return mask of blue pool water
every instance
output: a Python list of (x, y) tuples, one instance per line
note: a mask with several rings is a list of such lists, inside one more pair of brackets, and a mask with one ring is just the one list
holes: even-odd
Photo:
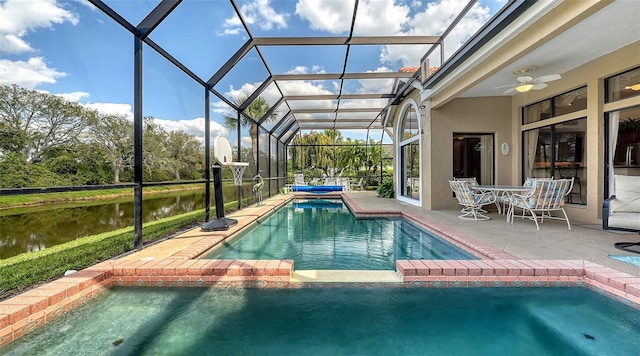
[(471, 254), (402, 219), (379, 218), (375, 219), (356, 219), (340, 200), (315, 199), (306, 201), (294, 201), (232, 240), (225, 243), (205, 258), (215, 259), (293, 259), (295, 270), (315, 269), (334, 270), (395, 270), (395, 261), (405, 259), (476, 259)]
[(640, 348), (640, 311), (585, 288), (392, 288), (258, 289), (124, 287), (111, 290), (1, 349), (1, 355), (339, 355), (615, 355), (637, 355)]

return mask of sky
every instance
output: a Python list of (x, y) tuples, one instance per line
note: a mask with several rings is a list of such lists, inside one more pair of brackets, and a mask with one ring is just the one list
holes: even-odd
[[(108, 114), (117, 113), (133, 119), (133, 59), (134, 43), (132, 35), (85, 0), (0, 0), (0, 85), (18, 84), (23, 87), (48, 92)], [(219, 0), (185, 0), (148, 36), (205, 82), (244, 44), (249, 37), (230, 4)], [(317, 36), (348, 36), (354, 0), (237, 0), (237, 4), (254, 37)], [(145, 44), (143, 51), (143, 116), (154, 116), (157, 123), (169, 130), (182, 130), (200, 138), (204, 138), (204, 89)], [(273, 74), (302, 73), (339, 73), (343, 70), (344, 48), (305, 46), (301, 47), (270, 47), (251, 51), (213, 88), (232, 102), (253, 92), (269, 75), (260, 58), (261, 53)], [(354, 32), (355, 36), (440, 35), (468, 2), (463, 0), (360, 0)], [(347, 65), (347, 72), (397, 71), (400, 67), (419, 66), (427, 47), (383, 46), (352, 46)], [(505, 4), (507, 0), (481, 0), (476, 2), (467, 16), (447, 38), (445, 44), (445, 58), (452, 54)], [(106, 4), (135, 26), (158, 4), (160, 0), (103, 0)], [(336, 81), (296, 81), (282, 84), (280, 89), (286, 94), (322, 94), (335, 93), (340, 83)], [(232, 110), (215, 96), (211, 95), (211, 137), (221, 134), (228, 135), (233, 144), (235, 135), (228, 132), (222, 125), (222, 117)], [(345, 83), (345, 91), (352, 93), (370, 91), (389, 92), (391, 85), (389, 81), (362, 80)], [(280, 96), (274, 84), (262, 94), (268, 102), (275, 103)], [(439, 53), (431, 57), (431, 65), (439, 65)], [(363, 132), (352, 132), (346, 136), (364, 138)], [(242, 132), (243, 140), (249, 140), (247, 132)]]

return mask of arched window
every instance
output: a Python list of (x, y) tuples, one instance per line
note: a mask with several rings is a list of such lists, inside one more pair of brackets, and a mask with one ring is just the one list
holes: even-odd
[(399, 149), (398, 153), (399, 183), (398, 197), (403, 198), (407, 198), (410, 200), (420, 200), (421, 181), (420, 176), (421, 159), (420, 154), (420, 129), (419, 114), (415, 105), (408, 104), (403, 114), (399, 127)]

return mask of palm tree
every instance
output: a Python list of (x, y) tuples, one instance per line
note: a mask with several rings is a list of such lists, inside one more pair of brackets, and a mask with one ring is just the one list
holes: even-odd
[[(245, 128), (249, 125), (249, 132), (252, 142), (252, 147), (254, 163), (257, 165), (258, 159), (258, 126), (256, 121), (263, 117), (270, 109), (270, 104), (262, 97), (260, 96), (253, 100), (244, 111), (245, 115), (240, 115), (240, 127)], [(238, 129), (238, 119), (234, 112), (234, 114), (227, 114), (223, 117), (225, 128), (232, 131)], [(248, 98), (248, 96), (244, 95), (237, 98), (234, 102), (235, 107), (240, 107)], [(275, 111), (265, 119), (268, 123), (276, 120), (279, 114)], [(247, 118), (247, 116), (251, 117), (252, 119)]]

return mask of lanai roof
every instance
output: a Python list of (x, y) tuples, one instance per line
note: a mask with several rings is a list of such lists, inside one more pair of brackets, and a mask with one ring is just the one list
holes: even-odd
[[(407, 93), (401, 89), (421, 83), (419, 66), (428, 59), (433, 67), (437, 67), (501, 8), (493, 2), (470, 0), (416, 2), (371, 0), (317, 1), (289, 1), (269, 0), (187, 1), (173, 0), (137, 2), (125, 2), (117, 0), (90, 1), (131, 32), (140, 34), (144, 42), (232, 107), (242, 111), (258, 96), (266, 99), (272, 110), (264, 117), (251, 119), (264, 125), (268, 114), (277, 113), (279, 120), (267, 128), (285, 143), (299, 130), (348, 129), (381, 129), (385, 109)], [(225, 23), (225, 33), (216, 33), (207, 24)], [(210, 58), (209, 62), (195, 61), (193, 56)], [(191, 26), (184, 27), (184, 17), (190, 19)], [(179, 41), (182, 36), (190, 36), (191, 41)], [(231, 35), (235, 40), (231, 46), (227, 40)], [(401, 17), (405, 23), (395, 23)]]
[[(538, 68), (538, 76), (550, 73), (561, 74), (597, 57), (638, 40), (640, 2), (630, 1), (568, 3), (561, 1), (510, 0), (498, 7), (495, 2), (454, 0), (417, 1), (357, 0), (329, 1), (242, 0), (208, 1), (154, 0), (148, 1), (88, 0), (131, 32), (138, 34), (147, 45), (211, 91), (217, 98), (246, 115), (245, 109), (258, 97), (265, 99), (272, 109), (265, 116), (251, 118), (287, 144), (298, 130), (351, 129), (381, 129), (386, 123), (387, 111), (412, 90), (423, 89), (423, 99), (430, 96), (435, 107), (455, 97), (507, 95), (501, 87), (514, 82), (514, 72), (523, 67)], [(532, 25), (549, 14), (568, 8), (585, 7), (583, 11), (560, 31), (555, 30), (541, 41), (509, 58), (491, 61), (478, 71), (482, 58), (497, 53), (514, 38), (533, 29)], [(276, 122), (269, 122), (265, 119), (276, 113)], [(190, 41), (181, 41), (187, 35)]]

